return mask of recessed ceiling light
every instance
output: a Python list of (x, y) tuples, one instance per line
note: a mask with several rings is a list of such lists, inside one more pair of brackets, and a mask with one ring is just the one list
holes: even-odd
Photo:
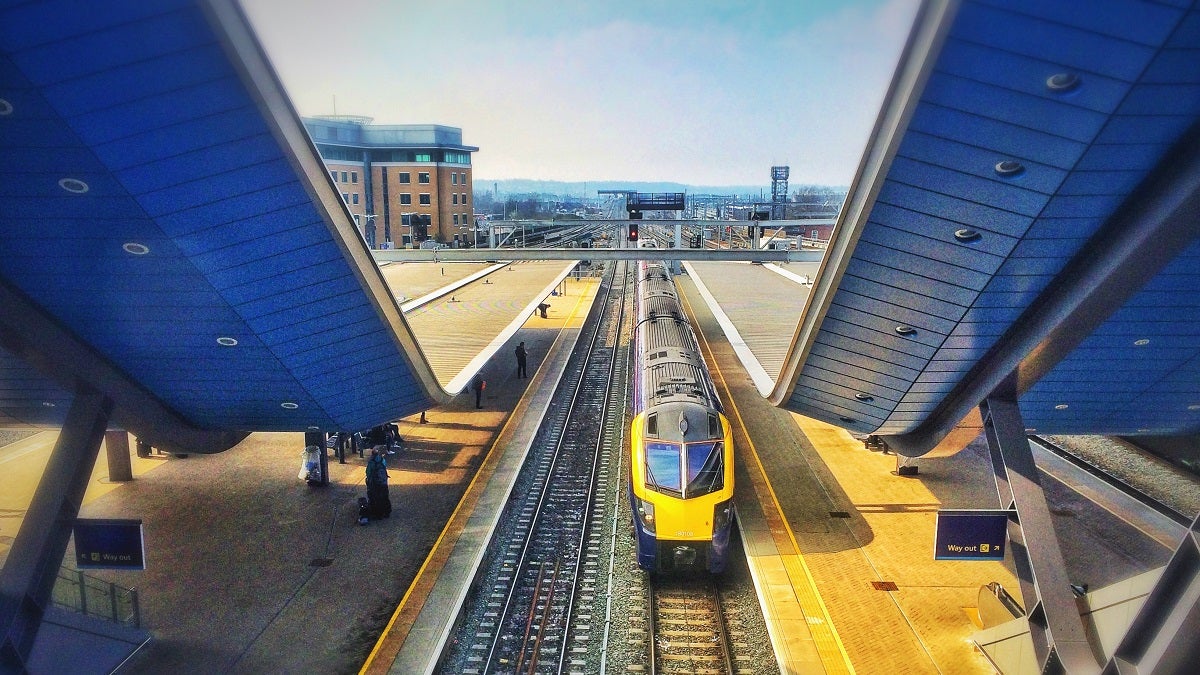
[(56, 404), (52, 402), (48, 401), (43, 401), (42, 404), (45, 407), (51, 408), (56, 407)]
[(223, 346), (235, 346), (239, 343), (235, 338), (231, 337), (222, 336), (217, 338), (216, 341), (219, 344)]
[(895, 327), (895, 332), (900, 335), (905, 336), (910, 336), (916, 333), (916, 329), (914, 327), (906, 325), (899, 325)]
[(1045, 83), (1047, 88), (1051, 91), (1058, 93), (1064, 93), (1075, 89), (1081, 84), (1081, 79), (1078, 74), (1067, 72), (1057, 73), (1048, 77)]
[(297, 403), (289, 401), (285, 401), (280, 404), (282, 408), (289, 410), (293, 410), (298, 409), (299, 405)]
[(1187, 406), (1187, 410), (1192, 411), (1200, 411), (1200, 404), (1192, 404)]
[(76, 194), (82, 194), (88, 192), (89, 188), (88, 184), (81, 180), (74, 178), (63, 178), (58, 181), (59, 186), (64, 190)]
[(859, 392), (854, 395), (857, 400), (865, 402), (870, 402), (874, 400), (873, 397), (868, 394)]
[(8, 115), (12, 113), (14, 109), (11, 103), (5, 99), (0, 99), (0, 116), (4, 116)]
[(1142, 339), (1135, 340), (1133, 344), (1136, 346), (1144, 346), (1150, 343), (1149, 339), (1142, 338)]
[(306, 428), (311, 431), (319, 431), (320, 429), (318, 426), (314, 425), (310, 425)]
[(1035, 432), (1036, 432), (1036, 428), (1029, 427), (1024, 430), (1026, 434), (1031, 434)]
[(956, 239), (962, 242), (972, 242), (981, 239), (981, 233), (976, 230), (969, 228), (963, 228), (955, 231), (954, 236)]
[(1067, 404), (1058, 404), (1056, 405), (1055, 406), (1055, 410), (1064, 410), (1068, 409), (1069, 405)]
[(994, 165), (994, 170), (997, 175), (1004, 177), (1013, 177), (1022, 174), (1025, 168), (1020, 162), (1013, 160), (1003, 160)]
[(136, 242), (126, 242), (122, 247), (124, 251), (133, 255), (144, 255), (149, 253), (150, 251), (149, 247), (143, 244)]

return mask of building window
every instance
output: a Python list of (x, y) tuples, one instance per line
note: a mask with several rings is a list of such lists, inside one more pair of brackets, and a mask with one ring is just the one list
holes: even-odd
[(419, 183), (426, 184), (430, 183), (430, 173), (426, 172), (420, 172), (418, 175)]
[(411, 195), (410, 193), (400, 193), (400, 205), (412, 205)]
[(428, 193), (423, 193), (419, 195), (419, 201), (420, 205), (431, 205), (431, 195)]
[(358, 174), (356, 171), (352, 171), (354, 172), (351, 172), (351, 183), (357, 184), (358, 182)]
[(467, 192), (466, 194), (465, 192), (461, 194), (461, 203), (464, 205), (468, 204), (467, 199)]
[(457, 214), (453, 214), (453, 224), (456, 226), (460, 225), (459, 224), (459, 215)]
[(356, 205), (359, 204), (359, 194), (355, 193), (353, 194), (352, 195), (352, 203)]
[(332, 171), (331, 169), (330, 174), (334, 182), (338, 181), (337, 180), (337, 171)]
[(349, 201), (349, 197), (348, 193), (342, 193), (342, 197), (344, 202), (348, 203)]
[(452, 184), (457, 185), (458, 183), (458, 175), (455, 171), (450, 173), (451, 177), (451, 180)]
[(348, 178), (347, 173), (346, 171), (342, 171), (341, 174), (341, 182), (346, 183), (344, 182), (348, 182)]
[(458, 194), (456, 193), (452, 193), (452, 203), (455, 205), (459, 204), (458, 203)]
[(404, 184), (408, 184), (411, 182), (410, 173), (406, 172), (398, 173), (399, 177), (399, 183)]
[(467, 176), (466, 172), (462, 172), (461, 177), (461, 183), (464, 185), (468, 184), (467, 183)]
[(415, 155), (415, 162), (431, 162), (431, 154), (421, 154), (419, 153)]

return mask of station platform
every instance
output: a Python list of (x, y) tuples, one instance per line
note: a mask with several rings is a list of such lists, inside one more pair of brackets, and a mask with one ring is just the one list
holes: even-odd
[[(529, 373), (536, 373), (564, 327), (589, 308), (597, 280), (564, 276), (570, 265), (560, 262), (520, 264), (491, 271), (488, 285), (479, 280), (454, 286), (477, 271), (446, 264), (446, 280), (436, 266), (406, 272), (434, 278), (424, 311), (434, 315), (442, 304), (481, 315), (477, 329), (465, 330), (463, 320), (441, 325), (430, 319), (420, 329), (458, 336), (460, 359), (444, 361), (444, 381), (476, 365), (487, 381), (482, 409), (475, 409), (473, 392), (462, 393), (449, 405), (427, 411), (425, 425), (416, 416), (398, 421), (406, 445), (388, 460), (394, 511), (389, 519), (357, 525), (357, 498), (364, 495), (365, 460), (355, 455), (330, 463), (330, 486), (310, 487), (296, 477), (302, 462), (303, 434), (257, 432), (233, 449), (216, 455), (133, 457), (133, 482), (110, 482), (102, 448), (80, 515), (89, 518), (141, 518), (145, 528), (147, 567), (145, 571), (93, 571), (88, 574), (139, 591), (142, 624), (153, 636), (118, 672), (125, 673), (357, 672), (361, 667), (506, 421), (534, 379), (517, 379), (513, 346), (524, 340), (529, 356)], [(4, 558), (58, 434), (45, 430), (0, 448), (0, 510), (0, 561)], [(496, 353), (474, 365), (469, 362), (491, 345)], [(532, 310), (549, 297), (546, 319)], [(506, 289), (503, 300), (489, 299), (491, 290)]]
[[(145, 524), (148, 566), (145, 572), (96, 572), (104, 579), (141, 590), (143, 623), (154, 636), (119, 672), (422, 672), (449, 618), (446, 611), (463, 587), (461, 575), (486, 542), (481, 535), (508, 495), (502, 489), (520, 460), (521, 435), (531, 433), (597, 287), (596, 279), (559, 278), (562, 264), (531, 264), (509, 270), (477, 265), (404, 271), (437, 277), (405, 318), (424, 308), (429, 322), (420, 329), (465, 342), (438, 374), (449, 382), (487, 344), (501, 348), (481, 366), (488, 383), (481, 410), (467, 392), (450, 405), (398, 422), (407, 445), (389, 460), (393, 516), (358, 527), (354, 503), (364, 492), (364, 461), (356, 456), (330, 463), (331, 485), (311, 488), (296, 478), (303, 442), (301, 434), (254, 434), (233, 450), (211, 456), (134, 458), (134, 482), (108, 482), (105, 461), (97, 464), (81, 516), (97, 518), (141, 517)], [(754, 317), (756, 298), (735, 292), (750, 282), (781, 303), (772, 320), (790, 321), (789, 293), (807, 291), (801, 280), (758, 265), (724, 263), (694, 267), (676, 279), (736, 433), (739, 526), (781, 672), (991, 673), (994, 668), (969, 640), (980, 626), (974, 608), (981, 585), (997, 580), (1020, 601), (1020, 588), (1009, 567), (1002, 563), (933, 561), (934, 520), (938, 508), (990, 508), (998, 505), (986, 445), (978, 442), (952, 457), (921, 461), (918, 476), (896, 476), (895, 457), (868, 452), (846, 432), (768, 405), (738, 351), (765, 349), (753, 339), (728, 339), (728, 323), (709, 307), (711, 297), (739, 321)], [(44, 432), (1, 449), (0, 508), (17, 511), (7, 498), (12, 477), (40, 470), (27, 460), (47, 457), (57, 434)], [(479, 310), (498, 303), (529, 316), (515, 326), (501, 327), (493, 317), (466, 331), (458, 314), (465, 302)], [(1159, 564), (1169, 552), (1169, 533), (1159, 548), (1111, 574), (1124, 575)], [(526, 342), (532, 379), (516, 380), (512, 345)], [(555, 291), (548, 319), (525, 310)], [(527, 273), (535, 290), (523, 303), (513, 288)], [(480, 271), (494, 280), (480, 289)]]
[[(998, 502), (983, 447), (941, 461), (918, 479), (894, 476), (894, 458), (866, 452), (860, 442), (839, 430), (777, 409), (764, 401), (705, 299), (719, 296), (731, 303), (736, 287), (764, 274), (781, 281), (779, 301), (798, 280), (758, 266), (734, 264), (734, 269), (710, 268), (706, 291), (700, 291), (693, 277), (676, 277), (680, 290), (702, 333), (703, 346), (735, 428), (739, 450), (737, 470), (739, 526), (781, 673), (832, 672), (993, 673), (987, 659), (968, 642), (978, 628), (972, 611), (980, 587), (993, 580), (1017, 590), (1013, 574), (1000, 563), (933, 562), (933, 530), (936, 508), (982, 508)], [(505, 440), (475, 480), (362, 670), (366, 673), (431, 673), (441, 641), (445, 641), (472, 570), (507, 494), (504, 490), (524, 443)], [(536, 403), (526, 395), (514, 420), (530, 414)], [(537, 376), (554, 377), (555, 367)], [(786, 310), (775, 319), (786, 320)]]

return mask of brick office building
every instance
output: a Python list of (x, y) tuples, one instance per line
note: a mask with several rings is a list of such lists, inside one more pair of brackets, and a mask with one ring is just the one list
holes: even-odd
[(303, 121), (335, 183), (366, 240), (371, 248), (414, 247), (426, 240), (454, 246), (473, 245), (471, 153), (477, 151), (477, 147), (463, 145), (461, 129), (438, 125), (373, 125), (370, 118), (349, 116), (307, 117)]

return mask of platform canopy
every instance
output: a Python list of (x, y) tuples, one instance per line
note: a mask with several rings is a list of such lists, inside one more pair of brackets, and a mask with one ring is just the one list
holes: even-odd
[(99, 392), (114, 401), (113, 421), (160, 446), (194, 452), (223, 451), (250, 431), (358, 430), (424, 409), (446, 398), (421, 352), (239, 6), (227, 0), (38, 1), (0, 3), (0, 349), (0, 427), (60, 426), (77, 391)]
[(928, 452), (965, 418), (993, 392), (1015, 396), (1026, 425), (1038, 432), (1066, 434), (1174, 435), (1200, 432), (1200, 91), (1200, 15), (1193, 2), (1106, 1), (1086, 4), (1033, 0), (927, 2), (922, 8), (833, 236), (831, 246), (773, 398), (788, 409), (864, 434), (881, 434), (893, 448), (911, 456)]

